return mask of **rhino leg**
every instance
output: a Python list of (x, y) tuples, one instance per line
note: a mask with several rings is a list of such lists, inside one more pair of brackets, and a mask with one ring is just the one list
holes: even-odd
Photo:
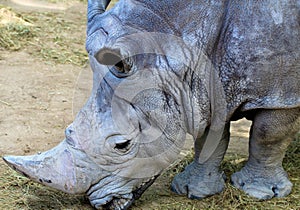
[(206, 139), (207, 133), (195, 142), (195, 158), (193, 162), (187, 166), (183, 172), (175, 176), (171, 186), (172, 191), (178, 194), (182, 195), (186, 195), (192, 199), (200, 199), (214, 194), (219, 193), (224, 190), (226, 176), (225, 176), (224, 172), (220, 171), (219, 167), (222, 161), (228, 146), (229, 138), (229, 123), (225, 127), (222, 137), (219, 143), (217, 148), (207, 161), (203, 163), (200, 163), (199, 156), (203, 143)]
[(242, 170), (232, 175), (231, 179), (234, 186), (244, 191), (251, 196), (261, 199), (269, 199), (273, 197), (282, 197), (287, 195), (291, 192), (292, 184), (289, 180), (287, 175), (282, 166), (282, 162), (287, 148), (289, 144), (299, 130), (300, 126), (300, 108), (285, 110), (265, 110), (258, 112), (254, 118), (251, 130), (250, 137), (249, 160)]

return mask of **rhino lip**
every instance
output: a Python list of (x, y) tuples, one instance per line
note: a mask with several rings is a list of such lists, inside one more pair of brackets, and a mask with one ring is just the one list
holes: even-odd
[(101, 207), (103, 208), (101, 209), (112, 210), (124, 210), (128, 209), (129, 205), (130, 207), (132, 203), (133, 203), (135, 199), (133, 198), (129, 199), (125, 198), (115, 198), (109, 202)]
[(133, 195), (131, 199), (125, 198), (115, 198), (103, 206), (103, 209), (112, 210), (125, 210), (129, 208), (135, 200), (139, 199), (146, 189), (152, 185), (159, 175), (156, 175), (146, 182), (145, 182), (132, 192), (132, 196)]
[(155, 175), (157, 176), (152, 177), (149, 181), (145, 182), (139, 187), (132, 192), (133, 194), (133, 199), (135, 199), (135, 200), (139, 199), (146, 189), (152, 185), (159, 175)]

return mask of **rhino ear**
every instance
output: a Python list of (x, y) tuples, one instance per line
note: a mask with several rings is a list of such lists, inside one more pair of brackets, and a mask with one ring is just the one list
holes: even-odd
[(96, 53), (95, 57), (97, 61), (101, 64), (106, 65), (114, 65), (118, 63), (123, 60), (122, 59), (120, 53), (115, 50), (110, 50), (112, 49), (103, 48), (105, 49), (101, 49), (98, 53)]

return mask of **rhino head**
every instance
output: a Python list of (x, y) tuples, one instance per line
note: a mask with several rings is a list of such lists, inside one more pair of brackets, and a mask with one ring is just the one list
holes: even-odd
[[(206, 118), (199, 110), (209, 107), (205, 96), (200, 101), (198, 96), (208, 94), (200, 80), (194, 83), (189, 82), (196, 74), (191, 66), (201, 65), (198, 61), (195, 65), (191, 62), (195, 53), (190, 52), (183, 41), (177, 38), (176, 33), (166, 25), (160, 28), (158, 16), (151, 15), (151, 11), (135, 6), (129, 1), (121, 2), (111, 10), (104, 12), (110, 1), (88, 0), (88, 24), (86, 45), (93, 73), (93, 87), (91, 95), (86, 104), (77, 115), (75, 120), (65, 131), (65, 139), (56, 147), (48, 151), (33, 156), (8, 156), (3, 158), (7, 164), (27, 177), (35, 181), (68, 193), (78, 194), (85, 193), (95, 208), (125, 209), (147, 189), (154, 181), (158, 175), (176, 159), (184, 143), (186, 132), (190, 133), (196, 136), (205, 129)], [(143, 10), (148, 11), (154, 22), (141, 23), (137, 16)], [(155, 27), (160, 33), (151, 33)]]

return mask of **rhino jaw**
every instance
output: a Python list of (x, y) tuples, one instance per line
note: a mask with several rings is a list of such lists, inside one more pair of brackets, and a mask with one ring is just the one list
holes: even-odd
[[(89, 188), (100, 176), (98, 166), (87, 158), (83, 152), (70, 147), (64, 140), (62, 143), (50, 150), (36, 155), (26, 156), (6, 156), (2, 158), (10, 167), (26, 177), (32, 180), (43, 184), (67, 193), (76, 194), (80, 194), (86, 192)], [(78, 165), (85, 166), (83, 167), (78, 167)]]

